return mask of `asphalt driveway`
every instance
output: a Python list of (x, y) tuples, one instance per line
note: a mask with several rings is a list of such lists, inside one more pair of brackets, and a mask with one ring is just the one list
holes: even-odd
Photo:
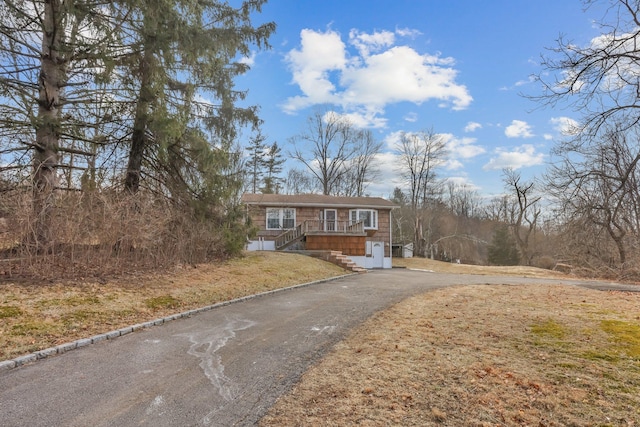
[(472, 284), (530, 284), (563, 283), (599, 288), (638, 289), (624, 285), (503, 277), (439, 274), (401, 269), (375, 271), (253, 298), (126, 335), (113, 340), (107, 340), (28, 365), (0, 372), (0, 425), (5, 426), (213, 426), (254, 425), (275, 401), (295, 384), (306, 369), (320, 358), (352, 329), (376, 312), (410, 296), (445, 286)]

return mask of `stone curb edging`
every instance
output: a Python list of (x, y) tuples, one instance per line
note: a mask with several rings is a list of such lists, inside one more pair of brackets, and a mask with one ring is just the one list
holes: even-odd
[(193, 315), (244, 301), (277, 293), (332, 281), (358, 274), (352, 273), (296, 285), (272, 290), (256, 294), (249, 295), (231, 300), (217, 303), (199, 308), (194, 309), (126, 327), (87, 338), (80, 339), (53, 347), (41, 350), (9, 360), (0, 361), (0, 372), (5, 371), (36, 362), (40, 360), (103, 341), (108, 340), (112, 340), (130, 333), (160, 325), (175, 320), (192, 317)]

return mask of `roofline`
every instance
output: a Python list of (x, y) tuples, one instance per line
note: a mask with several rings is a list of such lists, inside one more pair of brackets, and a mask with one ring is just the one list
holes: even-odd
[(391, 210), (400, 207), (396, 205), (389, 205), (385, 206), (372, 204), (351, 204), (329, 203), (294, 202), (289, 203), (289, 202), (280, 203), (272, 202), (255, 202), (251, 201), (249, 202), (245, 201), (244, 204), (248, 205), (252, 205), (272, 207), (325, 207), (356, 208), (383, 209)]

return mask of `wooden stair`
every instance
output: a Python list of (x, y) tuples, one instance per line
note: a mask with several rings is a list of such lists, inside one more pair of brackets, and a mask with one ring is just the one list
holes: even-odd
[(275, 242), (276, 250), (283, 250), (294, 244), (300, 241), (305, 237), (305, 233), (303, 231), (303, 224), (299, 224), (299, 225), (292, 229), (288, 230), (277, 236)]

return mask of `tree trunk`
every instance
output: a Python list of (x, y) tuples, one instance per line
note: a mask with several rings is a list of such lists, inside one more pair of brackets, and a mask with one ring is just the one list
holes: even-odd
[(621, 230), (621, 227), (615, 226), (620, 232), (616, 232), (610, 224), (607, 225), (607, 230), (610, 236), (614, 242), (618, 251), (620, 266), (624, 268), (626, 261), (626, 250), (624, 242), (624, 237), (626, 236), (626, 232)]
[(414, 231), (414, 255), (421, 257), (425, 257), (426, 253), (425, 242), (423, 234), (423, 223), (421, 218), (417, 217), (415, 222)]
[(141, 175), (142, 164), (147, 143), (147, 132), (149, 107), (153, 97), (151, 86), (151, 81), (152, 55), (147, 48), (141, 60), (140, 70), (141, 74), (141, 84), (135, 112), (130, 150), (125, 179), (125, 187), (130, 193), (134, 194), (139, 190)]
[(146, 129), (146, 111), (143, 111), (145, 108), (139, 99), (134, 122), (134, 126), (132, 134), (131, 144), (126, 173), (125, 180), (125, 188), (132, 194), (137, 193), (139, 189), (142, 164), (146, 142), (145, 127)]
[(34, 231), (34, 238), (36, 246), (40, 248), (44, 245), (50, 243), (53, 238), (53, 232), (51, 222), (54, 192), (57, 185), (58, 150), (60, 134), (60, 94), (66, 78), (65, 64), (60, 51), (64, 31), (61, 27), (61, 0), (46, 0), (44, 6), (42, 55), (39, 79), (38, 113), (36, 126), (35, 153), (33, 159), (33, 207), (35, 220)]

